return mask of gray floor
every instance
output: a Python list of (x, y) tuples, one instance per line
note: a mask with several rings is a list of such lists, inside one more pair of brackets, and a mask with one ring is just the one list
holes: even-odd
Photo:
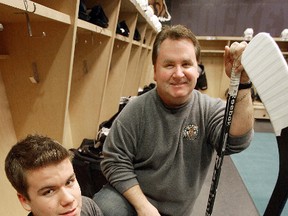
[[(236, 168), (230, 156), (226, 156), (223, 163), (221, 175), (216, 198), (213, 211), (213, 216), (259, 216), (259, 214)], [(204, 216), (206, 208), (211, 182), (214, 165), (214, 159), (211, 165), (210, 170), (200, 194), (194, 208), (193, 216)]]
[[(213, 216), (259, 216), (259, 213), (241, 177), (230, 156), (226, 156), (224, 160), (221, 175), (216, 198), (213, 211)], [(211, 183), (213, 168), (214, 170), (214, 159), (210, 167), (209, 173), (207, 177), (199, 197), (195, 205), (193, 215), (198, 216), (205, 215), (205, 212)], [(255, 132), (273, 132), (273, 129), (271, 125), (269, 120), (256, 120), (254, 128)]]

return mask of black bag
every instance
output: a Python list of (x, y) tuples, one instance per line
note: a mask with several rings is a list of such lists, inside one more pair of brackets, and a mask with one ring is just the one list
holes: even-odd
[(99, 126), (98, 134), (96, 139), (88, 139), (84, 138), (79, 148), (77, 149), (70, 149), (74, 154), (72, 162), (75, 174), (81, 189), (82, 195), (92, 198), (94, 194), (98, 192), (107, 181), (101, 170), (100, 164), (104, 157), (103, 158), (102, 150), (104, 142), (114, 121), (118, 115), (130, 100), (130, 97), (122, 97), (119, 105), (118, 112), (113, 115), (109, 120), (102, 122)]
[(198, 64), (198, 68), (199, 76), (196, 84), (195, 89), (206, 90), (208, 88), (207, 83), (206, 73), (205, 72), (204, 65), (200, 64)]
[(94, 194), (100, 190), (107, 182), (107, 181), (102, 172), (100, 166), (100, 164), (103, 158), (102, 153), (102, 148), (100, 152), (100, 150), (91, 146), (94, 145), (94, 140), (84, 139), (81, 145), (78, 149), (70, 149), (74, 154), (72, 162), (75, 174), (81, 189), (82, 195), (92, 198)]
[(90, 17), (87, 12), (87, 8), (85, 3), (81, 0), (80, 1), (79, 7), (79, 11), (78, 15), (79, 19), (86, 20), (84, 21), (89, 21), (90, 19)]
[(130, 31), (125, 21), (125, 20), (118, 22), (116, 30), (116, 33), (122, 35), (126, 37), (128, 37), (130, 33)]
[(141, 40), (141, 36), (137, 28), (135, 28), (135, 30), (133, 38), (134, 40), (139, 41)]
[(137, 97), (138, 96), (139, 96), (155, 88), (156, 86), (156, 84), (154, 83), (150, 83), (149, 85), (145, 85), (143, 88), (143, 90), (138, 91)]
[(91, 8), (93, 9), (87, 9), (85, 2), (82, 0), (80, 0), (79, 9), (78, 18), (89, 22), (104, 28), (107, 28), (109, 24), (109, 20), (104, 11), (101, 5), (96, 5)]
[(100, 26), (104, 28), (107, 28), (109, 24), (108, 25), (109, 21), (109, 20), (106, 15), (101, 5), (95, 5), (92, 9), (89, 14), (90, 18), (89, 22), (90, 22), (96, 25)]

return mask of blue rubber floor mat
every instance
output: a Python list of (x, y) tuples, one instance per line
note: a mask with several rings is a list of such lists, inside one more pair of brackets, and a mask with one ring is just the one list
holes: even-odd
[[(270, 133), (256, 132), (252, 141), (249, 148), (238, 154), (232, 155), (231, 157), (234, 163), (238, 170), (240, 175), (244, 182), (260, 214), (263, 215), (272, 193), (276, 182), (279, 168), (278, 151), (276, 137), (274, 133)], [(281, 215), (286, 216), (288, 215), (288, 205), (287, 203)]]

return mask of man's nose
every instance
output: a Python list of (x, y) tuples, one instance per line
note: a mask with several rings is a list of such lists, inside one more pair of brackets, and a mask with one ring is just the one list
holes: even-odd
[(61, 189), (60, 194), (61, 198), (60, 196), (60, 201), (62, 206), (66, 206), (72, 203), (73, 203), (73, 202), (75, 199), (75, 197), (74, 197), (72, 192), (70, 192), (72, 191), (66, 188), (62, 188), (64, 189)]
[(180, 66), (176, 66), (175, 69), (175, 70), (173, 74), (174, 77), (183, 77), (184, 76), (184, 72), (182, 67), (179, 65)]

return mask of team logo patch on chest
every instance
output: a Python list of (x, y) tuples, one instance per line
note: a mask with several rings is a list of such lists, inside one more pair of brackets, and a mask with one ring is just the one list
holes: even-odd
[(186, 126), (185, 126), (183, 130), (183, 135), (184, 139), (193, 140), (197, 139), (199, 134), (199, 127), (195, 125), (191, 124), (190, 124)]

